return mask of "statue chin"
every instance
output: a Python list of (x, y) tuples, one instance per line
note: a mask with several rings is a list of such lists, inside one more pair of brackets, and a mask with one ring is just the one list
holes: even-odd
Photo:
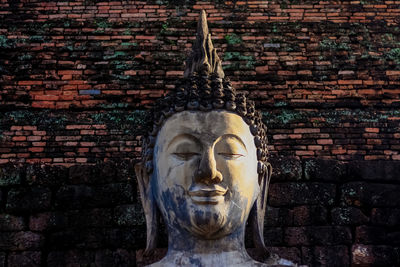
[(209, 208), (205, 210), (199, 209), (190, 214), (190, 225), (184, 228), (193, 235), (205, 239), (214, 239), (219, 238), (228, 234), (233, 230), (227, 225), (227, 215), (217, 209)]
[(247, 218), (231, 201), (223, 201), (215, 205), (201, 205), (194, 203), (190, 200), (187, 199), (187, 205), (182, 205), (188, 208), (179, 210), (186, 213), (186, 217), (182, 216), (177, 216), (179, 219), (177, 224), (180, 228), (188, 233), (201, 239), (218, 239), (233, 233), (244, 225)]

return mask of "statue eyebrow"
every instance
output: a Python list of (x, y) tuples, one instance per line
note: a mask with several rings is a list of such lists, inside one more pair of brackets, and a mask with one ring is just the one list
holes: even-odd
[(232, 138), (236, 139), (245, 149), (247, 153), (247, 149), (245, 144), (239, 136), (232, 134), (225, 134), (221, 136), (216, 140), (216, 143), (223, 139), (228, 138)]
[(200, 141), (194, 136), (189, 134), (183, 133), (185, 134), (180, 134), (174, 137), (168, 144), (167, 148), (168, 150), (170, 146), (175, 142), (180, 139), (185, 138), (190, 140), (194, 142), (195, 143), (197, 144), (195, 145), (200, 145)]

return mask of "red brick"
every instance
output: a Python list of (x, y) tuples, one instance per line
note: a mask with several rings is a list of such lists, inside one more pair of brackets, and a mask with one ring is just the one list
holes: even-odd
[(31, 152), (43, 152), (44, 151), (44, 147), (31, 147), (27, 149)]
[(54, 108), (55, 106), (55, 102), (45, 101), (36, 101), (32, 102), (32, 107), (35, 108)]
[(81, 136), (56, 136), (55, 139), (55, 141), (71, 141), (80, 140), (81, 138)]
[(87, 162), (87, 158), (76, 158), (76, 162), (79, 163), (86, 163)]
[(84, 147), (91, 147), (96, 146), (96, 143), (94, 142), (80, 142), (80, 145)]
[(167, 78), (169, 76), (183, 76), (183, 71), (167, 71), (166, 74)]
[(267, 74), (268, 72), (268, 68), (269, 70), (268, 66), (259, 66), (257, 67), (256, 68), (256, 73), (259, 74)]
[(309, 145), (308, 148), (310, 150), (322, 150), (322, 146), (316, 145)]
[(10, 129), (12, 131), (21, 130), (24, 128), (21, 126), (11, 126)]
[(379, 133), (379, 128), (365, 128), (366, 133), (367, 132), (374, 133)]
[(90, 129), (91, 127), (91, 125), (67, 125), (66, 128), (68, 130), (83, 129)]
[(296, 153), (296, 155), (301, 156), (312, 156), (314, 155), (314, 151), (303, 151), (297, 150)]
[(81, 130), (80, 133), (82, 135), (92, 135), (96, 132), (93, 130)]
[(139, 35), (135, 36), (135, 39), (138, 40), (155, 40), (156, 38), (156, 36), (146, 36)]
[(392, 155), (392, 159), (395, 160), (400, 160), (400, 155)]
[(317, 143), (321, 145), (326, 145), (333, 144), (333, 140), (331, 139), (321, 139), (317, 140)]
[(107, 129), (107, 126), (105, 125), (95, 124), (97, 125), (92, 125), (93, 128), (98, 129)]
[(360, 85), (362, 84), (362, 80), (339, 80), (338, 83), (340, 85)]
[(110, 40), (110, 36), (88, 36), (88, 40)]
[(28, 130), (32, 131), (37, 130), (37, 126), (23, 126), (23, 130)]
[(77, 146), (78, 142), (65, 142), (64, 145), (67, 146)]
[(43, 83), (43, 81), (20, 81), (19, 80), (18, 85), (42, 85)]
[(43, 138), (40, 136), (28, 136), (27, 139), (27, 141), (39, 141)]
[(46, 135), (46, 131), (33, 131), (33, 135), (43, 136)]
[(345, 149), (332, 149), (332, 154), (346, 154), (347, 150)]
[(400, 75), (400, 71), (391, 70), (387, 70), (386, 73), (386, 75), (390, 76), (393, 75)]
[(46, 142), (32, 142), (32, 146), (46, 146)]
[(80, 70), (59, 70), (58, 73), (60, 75), (82, 75), (82, 71)]
[(15, 134), (16, 135), (18, 136), (25, 135), (25, 136), (30, 134), (30, 131), (16, 131)]
[(14, 141), (26, 141), (27, 137), (25, 136), (15, 136), (11, 139)]
[(318, 128), (296, 128), (295, 130), (294, 128), (294, 133), (319, 133), (320, 131), (320, 129)]
[(278, 140), (284, 139), (288, 139), (288, 135), (286, 134), (275, 134), (277, 135), (273, 135), (273, 139)]
[(16, 156), (16, 154), (11, 154), (1, 153), (0, 156), (1, 154), (1, 158), (15, 158)]

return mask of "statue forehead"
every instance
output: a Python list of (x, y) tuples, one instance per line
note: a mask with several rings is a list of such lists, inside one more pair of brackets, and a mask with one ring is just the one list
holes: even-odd
[(197, 111), (184, 111), (175, 114), (166, 120), (157, 137), (166, 141), (167, 140), (179, 134), (186, 133), (190, 133), (196, 135), (201, 138), (203, 136), (218, 137), (223, 134), (237, 134), (237, 135), (250, 137), (252, 136), (250, 132), (249, 127), (240, 116), (232, 112), (221, 110), (216, 110), (207, 112)]

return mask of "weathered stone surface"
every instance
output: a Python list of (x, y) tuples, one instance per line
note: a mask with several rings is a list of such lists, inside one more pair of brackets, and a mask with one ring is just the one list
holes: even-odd
[(268, 251), (275, 254), (284, 259), (292, 261), (292, 262), (301, 263), (301, 252), (298, 248), (292, 247), (267, 247)]
[(136, 261), (136, 255), (135, 251), (122, 249), (112, 250), (106, 249), (108, 250), (104, 250), (96, 251), (95, 258), (95, 265), (98, 266), (114, 266), (129, 267), (135, 265)]
[(77, 228), (51, 233), (48, 238), (49, 244), (53, 250), (59, 250), (79, 248), (80, 249), (97, 249), (105, 246), (106, 242), (106, 230), (102, 229), (93, 229)]
[(67, 178), (68, 169), (63, 166), (54, 166), (39, 164), (32, 164), (27, 166), (26, 171), (26, 179), (27, 183), (33, 185), (37, 185), (54, 186), (63, 184), (66, 182)]
[(141, 205), (137, 204), (132, 204), (134, 205), (127, 205), (117, 206), (114, 210), (114, 220), (117, 225), (122, 226), (136, 226), (140, 225), (144, 226), (145, 224), (145, 216), (142, 209)]
[[(69, 168), (69, 173), (68, 177), (71, 184), (87, 184), (100, 183), (102, 182), (102, 178), (99, 174), (99, 169), (97, 166), (95, 167), (91, 165), (74, 165)], [(115, 171), (112, 169), (108, 168), (108, 171)], [(112, 173), (109, 174), (112, 175)]]
[(271, 227), (269, 228), (265, 228), (264, 231), (264, 240), (266, 245), (269, 246), (278, 246), (282, 244), (283, 240), (283, 229), (280, 227)]
[(41, 266), (41, 252), (35, 251), (27, 251), (19, 253), (14, 252), (9, 254), (8, 257), (8, 267), (30, 267)]
[(299, 205), (303, 205), (307, 204), (312, 205), (333, 205), (335, 198), (336, 187), (334, 184), (316, 183), (275, 183), (270, 185), (269, 198), (269, 204), (272, 206)]
[(342, 162), (335, 160), (308, 159), (304, 160), (304, 178), (307, 180), (330, 181), (340, 181), (346, 178), (346, 174), (347, 166)]
[(8, 214), (0, 214), (0, 229), (4, 231), (17, 231), (24, 230), (25, 227), (26, 229), (26, 224), (23, 217), (19, 217)]
[(46, 187), (36, 186), (27, 187), (16, 189), (12, 189), (8, 192), (7, 199), (6, 210), (10, 212), (19, 212), (17, 213), (26, 212), (32, 212), (48, 210), (51, 205), (51, 193), (50, 189)]
[(400, 181), (400, 162), (396, 161), (353, 161), (349, 163), (349, 174), (351, 178), (357, 179), (370, 180), (374, 180), (378, 182), (385, 181)]
[(146, 266), (153, 263), (158, 261), (162, 259), (166, 254), (167, 253), (167, 249), (165, 248), (156, 248), (152, 256), (147, 257), (144, 255), (144, 251), (143, 249), (136, 251), (136, 261), (137, 267), (141, 267)]
[(133, 200), (133, 196), (132, 187), (130, 184), (122, 183), (118, 183), (116, 184), (109, 184), (98, 186), (76, 185), (70, 185), (61, 187), (56, 194), (56, 205), (61, 208), (72, 209), (76, 209), (96, 207), (109, 207), (116, 204), (122, 204), (131, 203)]
[[(400, 245), (400, 232), (398, 229), (393, 232), (387, 232), (386, 237), (386, 241), (384, 243), (386, 244), (393, 245), (397, 247)], [(398, 252), (399, 258), (400, 256), (400, 255)], [(399, 248), (397, 249), (399, 250)]]
[(299, 246), (322, 245), (332, 245), (351, 244), (352, 238), (350, 228), (346, 227), (336, 226), (312, 226), (310, 227), (289, 227), (285, 229), (284, 234), (284, 239), (286, 243), (290, 246)]
[(302, 165), (300, 160), (294, 157), (274, 156), (269, 160), (273, 168), (272, 181), (293, 181), (300, 180), (302, 177)]
[(373, 208), (371, 212), (371, 219), (372, 223), (376, 225), (389, 226), (396, 226), (400, 225), (400, 209), (392, 208)]
[(0, 167), (0, 187), (2, 186), (17, 185), (22, 183), (25, 171), (24, 167), (10, 163), (6, 164), (1, 164)]
[(362, 267), (365, 266), (375, 266), (373, 267), (384, 266), (393, 267), (398, 266), (399, 262), (399, 258), (396, 251), (393, 247), (387, 246), (381, 245), (383, 246), (368, 245), (356, 244), (352, 246), (352, 266)]
[(98, 170), (98, 179), (100, 183), (125, 182), (132, 180), (135, 175), (134, 170), (135, 160), (123, 160), (125, 161), (111, 162), (113, 161), (101, 163), (97, 166)]
[(88, 227), (86, 228), (111, 227), (113, 224), (113, 217), (111, 209), (97, 209), (87, 210), (77, 210), (69, 211), (65, 214), (68, 218), (68, 223), (69, 227), (84, 228)]
[(6, 253), (2, 252), (0, 252), (0, 267), (5, 267), (6, 265)]
[(81, 249), (74, 249), (76, 250), (62, 251), (54, 251), (50, 252), (47, 258), (47, 266), (61, 267), (68, 266), (89, 266), (94, 265), (95, 259), (95, 252)]
[(335, 225), (360, 225), (368, 222), (369, 218), (359, 209), (354, 207), (337, 207), (333, 209), (332, 208), (331, 214), (332, 220)]
[(267, 206), (264, 223), (266, 227), (275, 226), (288, 226), (293, 225), (293, 212), (291, 209), (287, 208), (278, 208)]
[(0, 250), (25, 251), (23, 250), (36, 250), (41, 249), (44, 243), (44, 239), (43, 235), (31, 232), (2, 232), (0, 235)]
[(375, 245), (384, 244), (387, 242), (387, 238), (386, 229), (381, 227), (375, 227), (367, 226), (363, 225), (363, 226), (356, 227), (355, 236), (355, 242), (359, 244), (373, 244)]
[(138, 249), (144, 246), (140, 244), (145, 244), (146, 236), (145, 226), (140, 227), (130, 228), (125, 228), (111, 229), (107, 230), (105, 234), (106, 238), (105, 246), (107, 247), (117, 249), (115, 248), (134, 249)]
[(64, 213), (60, 212), (43, 212), (45, 213), (40, 213), (30, 216), (29, 221), (29, 229), (35, 231), (50, 231), (60, 229), (67, 227), (68, 223), (67, 217)]
[(320, 266), (329, 267), (350, 266), (350, 259), (347, 246), (316, 246), (314, 247), (302, 247), (302, 263), (308, 266)]
[(96, 206), (94, 188), (84, 185), (68, 185), (60, 187), (56, 194), (56, 206), (62, 208), (68, 208), (77, 209), (91, 207)]
[(293, 210), (293, 225), (297, 226), (310, 225), (317, 225), (326, 224), (327, 222), (327, 216), (328, 214), (327, 209), (322, 206), (317, 205), (317, 206), (312, 205), (314, 206), (304, 206), (294, 207)]
[(400, 192), (400, 185), (388, 184), (367, 183), (357, 182), (354, 182), (345, 184), (341, 187), (341, 202), (347, 205), (361, 206), (384, 207), (395, 207), (400, 206), (400, 200), (398, 192)]

